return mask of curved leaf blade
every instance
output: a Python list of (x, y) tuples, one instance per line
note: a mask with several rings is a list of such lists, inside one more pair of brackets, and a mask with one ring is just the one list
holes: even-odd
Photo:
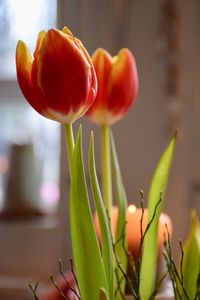
[(82, 133), (80, 127), (79, 130), (73, 155), (70, 197), (70, 223), (72, 246), (75, 269), (80, 291), (81, 299), (84, 300), (99, 300), (99, 292), (100, 288), (104, 288), (107, 294), (108, 290), (103, 263), (98, 243), (93, 224), (86, 183), (85, 176), (82, 153)]
[[(176, 131), (168, 146), (165, 150), (158, 164), (154, 173), (150, 187), (148, 198), (148, 220), (151, 221), (156, 205), (160, 202), (157, 208), (155, 217), (146, 235), (144, 240), (144, 244), (142, 260), (140, 282), (140, 295), (142, 300), (149, 300), (154, 291), (155, 285), (155, 280), (157, 268), (157, 236), (159, 217), (163, 207), (164, 198), (164, 194), (167, 186), (169, 176), (176, 143), (177, 135)], [(160, 196), (162, 192), (162, 197)]]
[[(126, 194), (123, 182), (120, 168), (116, 149), (113, 135), (111, 131), (110, 130), (111, 150), (112, 161), (114, 174), (114, 179), (116, 191), (116, 198), (118, 206), (118, 220), (117, 224), (116, 241), (118, 241), (116, 247), (116, 252), (119, 259), (121, 263), (122, 268), (126, 271), (127, 267), (127, 255), (125, 249), (127, 248), (126, 231), (125, 229), (126, 221), (127, 201)], [(120, 286), (121, 287), (121, 291), (124, 292), (125, 288), (125, 281), (124, 279)], [(120, 278), (123, 274), (117, 265), (117, 271)], [(121, 294), (117, 294), (117, 298), (121, 298)]]
[(110, 300), (114, 298), (114, 288), (113, 284), (114, 272), (113, 258), (112, 239), (110, 230), (108, 217), (106, 211), (102, 197), (99, 185), (97, 176), (95, 163), (94, 146), (94, 141), (93, 134), (91, 134), (90, 144), (89, 159), (89, 163), (90, 179), (92, 190), (94, 200), (97, 211), (99, 222), (101, 233), (102, 254), (106, 275), (108, 286), (109, 294), (109, 298)]
[(191, 227), (188, 238), (184, 245), (183, 250), (184, 254), (183, 263), (183, 284), (186, 291), (190, 299), (195, 299), (195, 296), (197, 292), (197, 287), (198, 279), (200, 275), (200, 222), (199, 222), (196, 214), (194, 210), (191, 217), (192, 221)]

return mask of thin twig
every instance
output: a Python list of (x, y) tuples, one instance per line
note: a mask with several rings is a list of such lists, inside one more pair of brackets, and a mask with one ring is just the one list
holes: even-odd
[(179, 272), (176, 272), (176, 267), (172, 257), (172, 254), (170, 241), (170, 237), (167, 225), (165, 224), (167, 234), (167, 238), (164, 244), (165, 246), (166, 255), (164, 252), (164, 257), (165, 257), (169, 273), (172, 283), (175, 296), (175, 299), (180, 299), (182, 298), (179, 289), (177, 274)]
[[(170, 277), (172, 281), (174, 292), (176, 297), (176, 293), (179, 297), (179, 299), (183, 299), (179, 290), (179, 286), (180, 286), (186, 299), (189, 300), (191, 300), (190, 299), (185, 289), (183, 282), (183, 275), (180, 276), (173, 259), (172, 256), (169, 232), (166, 225), (167, 235), (167, 239), (165, 243), (165, 252), (166, 250), (165, 256), (164, 254), (166, 260), (169, 272)], [(183, 256), (185, 254), (182, 254), (182, 258)], [(181, 248), (182, 250), (182, 247)]]
[(143, 227), (144, 209), (144, 195), (142, 190), (140, 190), (140, 194), (141, 200), (140, 198), (141, 207), (142, 215), (141, 213), (140, 226), (140, 245), (136, 260), (136, 274), (135, 278), (136, 280), (136, 284), (137, 294), (139, 294), (140, 278), (141, 260), (141, 256), (143, 243), (144, 237), (143, 231)]
[(39, 283), (37, 282), (34, 287), (32, 285), (30, 281), (29, 283), (29, 287), (31, 290), (33, 294), (35, 300), (39, 300), (39, 299), (36, 293), (37, 291), (37, 290)]
[(167, 276), (168, 274), (168, 272), (166, 272), (159, 280), (159, 282), (158, 282), (154, 291), (151, 297), (150, 296), (150, 300), (154, 299), (160, 288), (163, 282)]
[(152, 224), (157, 212), (158, 207), (160, 204), (162, 200), (162, 193), (161, 196), (154, 209), (153, 214), (148, 224), (147, 225), (146, 229), (145, 229), (144, 233), (141, 238), (139, 251), (138, 253), (138, 257), (142, 256), (141, 255), (142, 248), (144, 240), (145, 237), (151, 225)]
[(144, 195), (143, 190), (140, 190), (140, 195), (141, 199), (140, 200), (142, 213), (140, 221), (140, 232), (141, 236), (140, 234), (141, 238), (143, 235), (143, 224), (144, 210)]
[(181, 252), (180, 266), (181, 278), (181, 282), (183, 285), (183, 267), (184, 253), (182, 243), (179, 239), (179, 244)]
[[(126, 250), (125, 245), (125, 240), (124, 235), (125, 237), (126, 223), (123, 227), (123, 229), (121, 235), (117, 241), (115, 243), (114, 241), (112, 233), (111, 226), (110, 217), (108, 213), (107, 213), (109, 228), (111, 236), (113, 249), (113, 253), (114, 255), (118, 266), (129, 287), (135, 299), (137, 299), (137, 295), (136, 295), (132, 285), (130, 279), (123, 268), (121, 262), (118, 257), (116, 251), (116, 245), (121, 241), (119, 240), (123, 240), (123, 245), (125, 250)], [(122, 282), (116, 269), (115, 268), (115, 273), (118, 286), (117, 290), (115, 291), (115, 295), (119, 289), (120, 295), (121, 293), (123, 294), (120, 287)]]
[[(62, 261), (60, 258), (58, 261), (59, 267), (59, 271), (67, 286), (78, 298), (79, 299), (81, 299), (79, 294), (76, 289), (72, 286), (66, 278), (66, 277), (63, 270), (62, 269)], [(78, 286), (76, 279), (76, 277), (74, 272), (73, 270), (72, 274), (76, 282), (77, 286)], [(71, 267), (72, 265), (72, 258), (71, 260)], [(72, 266), (71, 269), (72, 271)]]
[(126, 230), (127, 222), (125, 222), (125, 224), (123, 226), (121, 234), (117, 240), (115, 241), (115, 245), (116, 245), (122, 241), (122, 244), (125, 248), (125, 244)]
[(118, 265), (118, 266), (124, 277), (125, 278), (128, 285), (131, 291), (131, 292), (135, 299), (139, 299), (138, 298), (136, 294), (134, 289), (133, 288), (131, 281), (129, 277), (123, 269), (123, 268), (120, 261), (119, 260), (117, 256), (115, 251), (114, 250), (115, 257), (117, 261)]
[(117, 289), (115, 291), (115, 298), (117, 294), (117, 292), (119, 292), (121, 297), (122, 297), (123, 300), (125, 300), (125, 296), (122, 291), (121, 286), (121, 284), (123, 280), (123, 275), (120, 280), (119, 275), (116, 268), (115, 269), (115, 274), (117, 282)]
[[(160, 193), (160, 198), (158, 202), (156, 204), (154, 209), (153, 214), (148, 224), (147, 225), (145, 230), (142, 236), (141, 237), (140, 241), (140, 245), (137, 257), (136, 264), (137, 283), (137, 293), (139, 293), (140, 277), (140, 273), (141, 265), (140, 267), (141, 261), (141, 256), (144, 240), (147, 233), (150, 227), (153, 222), (157, 212), (158, 207), (160, 204), (162, 200), (162, 193)], [(141, 203), (142, 209), (142, 216), (141, 218), (143, 219), (144, 210), (142, 201)]]
[(71, 257), (70, 261), (70, 265), (71, 271), (74, 277), (77, 287), (79, 288), (78, 283), (78, 282), (74, 269), (73, 259)]
[[(170, 261), (169, 261), (167, 253), (163, 253), (166, 263), (169, 275), (171, 280), (174, 293), (175, 300), (179, 300), (180, 299), (180, 295), (177, 290), (175, 282), (176, 281), (175, 278), (174, 274), (171, 267)], [(179, 297), (178, 299), (177, 295), (178, 293)]]
[(59, 287), (55, 281), (53, 277), (54, 276), (50, 276), (50, 279), (56, 289), (62, 298), (66, 300), (70, 300), (69, 299), (63, 292)]

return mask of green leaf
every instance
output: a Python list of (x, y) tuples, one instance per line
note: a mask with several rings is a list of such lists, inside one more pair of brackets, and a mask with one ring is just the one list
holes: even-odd
[(110, 300), (114, 298), (114, 289), (113, 282), (114, 274), (113, 257), (112, 240), (110, 228), (109, 223), (109, 221), (103, 201), (100, 189), (96, 172), (95, 160), (94, 149), (94, 141), (93, 134), (91, 134), (90, 144), (89, 163), (90, 178), (93, 195), (95, 201), (95, 205), (97, 210), (98, 217), (100, 226), (101, 234), (102, 253), (104, 265), (108, 286), (109, 294), (109, 298)]
[[(116, 247), (116, 252), (119, 259), (121, 263), (122, 268), (126, 271), (127, 267), (127, 256), (124, 247), (127, 248), (126, 233), (125, 227), (126, 223), (127, 200), (127, 199), (120, 169), (118, 158), (114, 141), (114, 138), (112, 132), (110, 132), (111, 144), (111, 152), (114, 174), (114, 179), (116, 191), (116, 198), (118, 206), (118, 219), (116, 237), (115, 237), (117, 242)], [(124, 292), (125, 288), (125, 280), (122, 281), (124, 282), (120, 284), (122, 292)], [(119, 276), (121, 277), (122, 273), (118, 266), (117, 271)], [(122, 296), (118, 295), (118, 299)]]
[(170, 171), (175, 148), (176, 141), (177, 137), (177, 132), (176, 132), (170, 142), (168, 146), (164, 152), (158, 164), (154, 173), (150, 187), (148, 198), (148, 220), (151, 220), (155, 211), (155, 206), (159, 203), (157, 208), (155, 217), (145, 237), (144, 244), (142, 260), (141, 272), (140, 281), (140, 296), (142, 300), (149, 300), (155, 288), (155, 283), (157, 268), (157, 251), (158, 253), (157, 244), (157, 237), (159, 218), (161, 212), (163, 207), (164, 195), (168, 181)]
[(103, 263), (98, 243), (93, 224), (92, 216), (88, 197), (82, 153), (82, 132), (80, 127), (79, 130), (73, 155), (71, 179), (70, 200), (70, 222), (73, 256), (78, 283), (82, 300), (99, 300), (99, 291), (101, 287), (107, 292), (108, 290)]
[(184, 245), (183, 249), (184, 253), (183, 264), (183, 284), (188, 295), (190, 299), (195, 299), (196, 291), (197, 293), (197, 285), (198, 279), (200, 275), (200, 222), (199, 222), (196, 214), (194, 210), (191, 216), (192, 222), (191, 227), (188, 238)]

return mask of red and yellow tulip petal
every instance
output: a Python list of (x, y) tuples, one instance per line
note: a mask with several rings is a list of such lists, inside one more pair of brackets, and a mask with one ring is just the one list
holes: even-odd
[(41, 114), (49, 118), (66, 124), (72, 122), (84, 114), (93, 102), (97, 91), (97, 83), (95, 71), (90, 57), (80, 41), (76, 39), (68, 28), (64, 27), (61, 31), (54, 29), (49, 30), (48, 32), (42, 31), (39, 33), (33, 60), (25, 44), (20, 41), (17, 51), (17, 73), (20, 86), (28, 102)]
[(82, 112), (82, 115), (84, 115), (88, 110), (90, 108), (94, 101), (97, 93), (97, 82), (96, 73), (91, 59), (88, 53), (80, 40), (76, 38), (76, 42), (79, 46), (83, 53), (84, 53), (85, 57), (90, 65), (91, 66), (90, 73), (91, 71), (90, 84), (90, 89), (87, 100), (86, 104)]
[(68, 27), (64, 26), (62, 30), (63, 33), (73, 36), (72, 32), (70, 31)]
[(38, 112), (42, 114), (42, 115), (46, 115), (46, 111), (48, 110), (48, 100), (45, 96), (41, 85), (40, 78), (41, 78), (40, 73), (40, 57), (41, 49), (43, 48), (46, 41), (46, 33), (45, 31), (41, 31), (38, 35), (37, 43), (36, 44), (36, 48), (34, 54), (34, 58), (31, 75), (31, 81), (33, 89), (35, 94), (35, 98), (38, 106), (40, 110)]
[(28, 101), (31, 105), (34, 101), (34, 92), (32, 88), (31, 81), (31, 72), (33, 59), (25, 43), (21, 41), (19, 41), (17, 46), (16, 53), (16, 64), (17, 76), (20, 87), (24, 96)]
[(97, 96), (94, 103), (89, 110), (87, 114), (94, 122), (100, 125), (110, 125), (114, 123), (118, 120), (127, 112), (134, 102), (137, 94), (138, 88), (138, 83), (137, 70), (134, 58), (130, 51), (127, 49), (123, 49), (119, 52), (118, 56), (112, 58), (106, 50), (102, 49), (97, 49), (95, 53), (93, 54), (92, 59), (95, 69), (97, 75), (98, 85), (98, 89)]
[(90, 77), (90, 71), (91, 67), (88, 63), (81, 51), (76, 45), (75, 43), (72, 43), (70, 38), (64, 33), (54, 29), (48, 31), (45, 40), (38, 56), (38, 62), (39, 66), (38, 73), (40, 77), (39, 81), (45, 96), (48, 100), (48, 108), (53, 111), (66, 115), (69, 113), (79, 111), (81, 107), (85, 104), (87, 98), (90, 90), (90, 83), (87, 77)]
[(41, 47), (43, 42), (46, 35), (46, 32), (45, 31), (41, 31), (38, 35), (36, 46), (34, 53), (34, 59), (37, 59), (38, 53)]
[(122, 49), (119, 54), (114, 60), (113, 66), (109, 81), (109, 97), (108, 108), (114, 115), (119, 114), (125, 114), (134, 102), (137, 94), (138, 88), (137, 71), (135, 61), (131, 53), (128, 49)]
[(40, 99), (36, 93), (32, 83), (32, 77), (33, 59), (25, 43), (21, 41), (19, 41), (17, 47), (16, 54), (16, 58), (17, 76), (20, 87), (25, 97), (30, 104), (37, 112), (42, 113), (43, 110)]
[(34, 52), (34, 58), (32, 70), (32, 82), (34, 86), (34, 88), (36, 87), (40, 87), (41, 85), (40, 81), (39, 68), (39, 58), (41, 50), (45, 42), (46, 37), (46, 33), (45, 31), (41, 31), (38, 35), (36, 46), (36, 48)]
[(98, 101), (96, 101), (95, 105), (101, 106), (102, 108), (106, 108), (107, 106), (108, 92), (109, 94), (108, 88), (109, 80), (112, 69), (112, 58), (108, 52), (101, 48), (96, 50), (92, 57), (92, 60), (94, 65), (98, 80), (98, 88), (97, 97)]
[(96, 50), (92, 56), (92, 60), (96, 73), (98, 82), (98, 86), (97, 95), (95, 99), (95, 101), (89, 110), (86, 114), (98, 124), (102, 124), (107, 123), (111, 116), (107, 109), (108, 95), (108, 84), (110, 75), (112, 68), (112, 58), (109, 53), (105, 50), (101, 48), (100, 48)]

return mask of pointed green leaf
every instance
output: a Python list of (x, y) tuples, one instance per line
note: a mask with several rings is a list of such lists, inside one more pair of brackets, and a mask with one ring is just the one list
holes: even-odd
[(94, 149), (94, 141), (93, 134), (91, 134), (90, 144), (89, 163), (90, 178), (93, 195), (95, 201), (95, 205), (97, 210), (98, 217), (100, 226), (101, 234), (102, 253), (105, 271), (108, 285), (109, 293), (109, 298), (110, 300), (114, 298), (114, 292), (113, 281), (114, 275), (113, 256), (112, 241), (111, 234), (109, 226), (109, 222), (105, 207), (103, 201), (100, 189), (96, 172), (95, 160)]
[[(118, 241), (117, 245), (116, 246), (116, 252), (119, 259), (124, 270), (126, 271), (127, 265), (127, 256), (124, 247), (127, 247), (126, 234), (125, 228), (126, 220), (127, 200), (124, 186), (120, 169), (117, 153), (112, 132), (111, 132), (110, 136), (111, 140), (111, 152), (113, 167), (114, 173), (114, 177), (116, 192), (116, 198), (118, 206), (118, 219), (116, 237), (116, 241)], [(125, 279), (121, 285), (121, 290), (124, 291), (125, 287)], [(122, 276), (121, 269), (120, 271), (118, 266), (117, 270), (120, 277)], [(118, 298), (120, 298), (120, 295), (118, 295)]]
[[(154, 173), (150, 187), (148, 198), (148, 216), (149, 222), (152, 218), (157, 204), (161, 199), (161, 201), (157, 208), (155, 217), (146, 235), (144, 242), (140, 282), (140, 295), (142, 300), (149, 300), (155, 288), (155, 281), (157, 269), (157, 236), (159, 217), (163, 207), (164, 195), (168, 181), (172, 161), (177, 137), (177, 132), (176, 132), (162, 156), (158, 164)], [(162, 197), (160, 196), (162, 192)]]
[(198, 279), (200, 275), (200, 222), (199, 222), (196, 214), (194, 210), (192, 213), (192, 222), (191, 227), (188, 238), (184, 245), (183, 249), (184, 253), (183, 264), (183, 281), (186, 292), (190, 299), (195, 299), (195, 297), (197, 290), (197, 285)]
[(85, 176), (82, 153), (82, 133), (80, 127), (78, 134), (73, 156), (71, 180), (70, 201), (70, 221), (71, 235), (73, 255), (77, 279), (79, 284), (81, 299), (84, 300), (99, 300), (99, 291), (101, 287), (107, 292), (108, 290), (103, 263), (97, 239), (93, 225), (92, 215), (90, 208), (86, 183)]

